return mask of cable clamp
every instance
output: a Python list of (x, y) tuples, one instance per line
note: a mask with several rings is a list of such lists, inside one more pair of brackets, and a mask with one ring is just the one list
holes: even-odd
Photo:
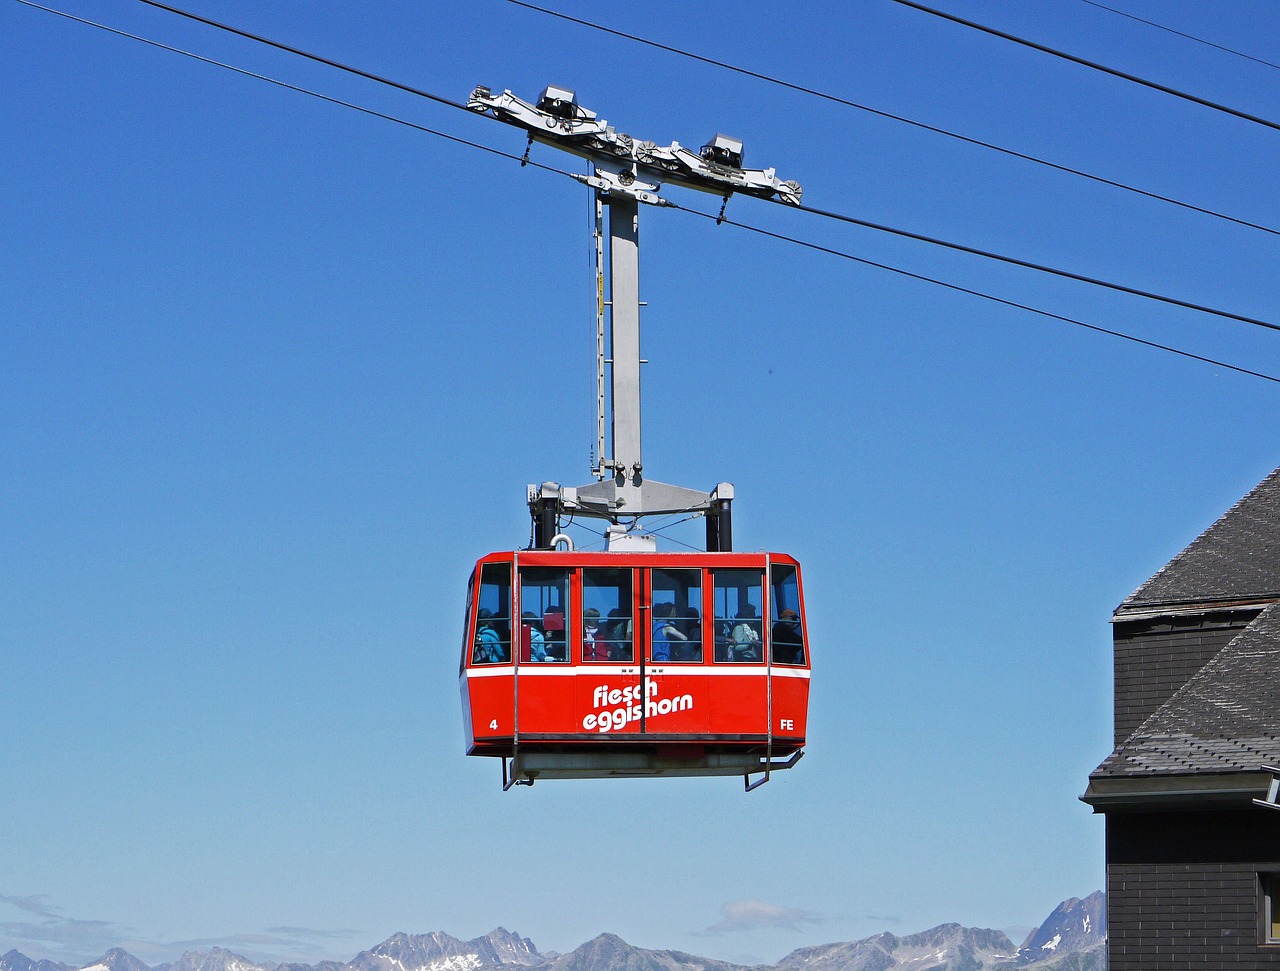
[(723, 198), (722, 205), (716, 220), (716, 224), (720, 225), (723, 223), (727, 206), (731, 193), (726, 193)]

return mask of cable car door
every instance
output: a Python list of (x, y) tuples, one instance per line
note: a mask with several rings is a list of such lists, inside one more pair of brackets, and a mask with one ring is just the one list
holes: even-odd
[(763, 619), (768, 616), (763, 570), (756, 568), (716, 568), (711, 570), (712, 584), (711, 614), (714, 642), (713, 688), (716, 702), (710, 731), (727, 741), (742, 736), (760, 737), (768, 735), (770, 723), (770, 670), (766, 653), (767, 643)]
[(702, 620), (703, 602), (703, 570), (696, 568), (656, 568), (644, 571), (645, 645), (644, 661), (645, 716), (642, 730), (649, 735), (704, 736), (710, 732), (715, 702), (709, 676), (711, 669), (706, 663)]
[(479, 563), (469, 585), (467, 623), (467, 641), (464, 645), (462, 690), (466, 724), (468, 752), (474, 748), (489, 749), (509, 746), (515, 733), (515, 703), (511, 646), (512, 596), (512, 566), (510, 560)]
[(578, 602), (582, 604), (580, 664), (575, 667), (575, 689), (571, 710), (576, 721), (574, 731), (594, 737), (640, 733), (643, 717), (642, 691), (643, 631), (640, 591), (637, 575), (642, 572), (630, 567), (585, 567), (581, 570)]
[(512, 619), (512, 647), (516, 657), (515, 681), (516, 727), (520, 739), (566, 734), (575, 731), (570, 713), (573, 683), (570, 569), (557, 566), (528, 565), (521, 559), (517, 568), (519, 616)]

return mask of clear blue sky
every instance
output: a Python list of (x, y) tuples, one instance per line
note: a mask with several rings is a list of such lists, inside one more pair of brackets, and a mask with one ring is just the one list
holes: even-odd
[[(0, 948), (82, 963), (119, 943), (151, 963), (212, 942), (257, 958), (344, 959), (398, 930), (476, 936), (500, 923), (560, 951), (608, 929), (641, 946), (673, 947), (737, 961), (775, 960), (794, 947), (951, 922), (1026, 930), (1062, 899), (1103, 886), (1102, 822), (1075, 798), (1110, 747), (1110, 611), (1277, 463), (1275, 385), (670, 211), (642, 213), (647, 472), (692, 487), (734, 481), (737, 546), (790, 551), (805, 564), (815, 662), (809, 756), (748, 797), (736, 780), (548, 784), (502, 794), (495, 763), (463, 758), (456, 675), (465, 578), (476, 556), (526, 542), (525, 482), (587, 482), (593, 417), (593, 323), (586, 190), (578, 184), (6, 1), (0, 2), (0, 571), (0, 774)], [(1275, 321), (1277, 239), (489, 0), (466, 4), (188, 0), (197, 11), (461, 101), (478, 82), (533, 97), (548, 81), (577, 88), (582, 102), (634, 136), (696, 145), (717, 129), (743, 137), (749, 162), (803, 182), (808, 203)], [(770, 4), (655, 2), (626, 14), (577, 0), (558, 0), (564, 11), (1278, 228), (1277, 133), (882, 1)], [(734, 218), (1280, 376), (1277, 334), (736, 199)], [(949, 10), (1264, 116), (1280, 105), (1278, 72), (1075, 1), (937, 0)], [(120, 0), (60, 0), (61, 8), (509, 151), (523, 151), (521, 134)], [(1114, 0), (1128, 11), (1280, 61), (1274, 3)], [(672, 190), (673, 199), (714, 211), (716, 199)], [(541, 162), (580, 165), (537, 147)]]

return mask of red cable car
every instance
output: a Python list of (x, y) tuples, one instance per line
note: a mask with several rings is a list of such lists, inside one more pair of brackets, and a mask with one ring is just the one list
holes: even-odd
[(541, 778), (593, 778), (628, 776), (753, 775), (792, 766), (805, 745), (810, 674), (799, 563), (785, 554), (727, 552), (699, 553), (520, 551), (488, 554), (477, 563), (469, 588), (461, 670), (461, 687), (468, 755), (502, 757), (504, 787)]
[[(620, 133), (579, 104), (569, 89), (548, 86), (535, 105), (482, 86), (474, 90), (467, 106), (526, 131), (529, 138), (590, 159), (593, 174), (579, 178), (592, 188), (595, 200), (597, 431), (595, 482), (575, 489), (548, 482), (528, 490), (534, 537), (529, 551), (493, 553), (480, 559), (470, 580), (460, 674), (468, 755), (502, 758), (504, 788), (545, 778), (645, 776), (743, 775), (748, 791), (799, 760), (805, 746), (810, 672), (799, 564), (784, 553), (733, 553), (731, 534), (732, 485), (722, 482), (709, 493), (650, 480), (642, 473), (640, 425), (639, 204), (667, 205), (658, 193), (663, 180), (728, 197), (735, 192), (799, 203), (800, 185), (778, 180), (772, 170), (742, 170), (741, 142), (719, 134), (697, 156), (675, 143), (665, 149)], [(651, 537), (634, 532), (643, 517), (677, 514), (706, 517), (708, 552), (658, 553)], [(605, 552), (575, 552), (561, 526), (582, 516), (608, 521)], [(611, 373), (612, 458), (605, 458), (605, 365)], [(609, 297), (606, 301), (603, 214), (609, 208)], [(605, 306), (610, 308), (609, 345), (605, 348)]]

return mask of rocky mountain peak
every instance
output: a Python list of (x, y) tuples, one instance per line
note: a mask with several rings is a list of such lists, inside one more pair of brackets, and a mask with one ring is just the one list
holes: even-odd
[(11, 949), (0, 958), (0, 971), (73, 971), (68, 965), (46, 960), (33, 960), (15, 949)]
[(97, 961), (85, 966), (81, 971), (150, 971), (145, 964), (128, 952), (117, 947), (110, 949), (101, 957)]
[(1001, 931), (979, 928), (967, 928), (955, 923), (948, 923), (914, 934), (900, 937), (886, 933), (858, 941), (793, 951), (776, 966), (789, 971), (880, 971), (891, 967), (897, 971), (975, 971), (994, 967), (1000, 962), (1014, 959), (1017, 952), (1011, 940)]
[(0, 971), (525, 971), (532, 968), (542, 971), (890, 971), (1105, 971), (1106, 909), (1101, 890), (1085, 898), (1071, 898), (1058, 905), (1046, 921), (1017, 950), (1002, 931), (946, 923), (915, 934), (899, 936), (886, 932), (860, 940), (797, 949), (773, 966), (751, 968), (672, 950), (648, 950), (630, 945), (616, 934), (604, 932), (566, 955), (541, 954), (530, 940), (501, 927), (467, 942), (440, 931), (423, 934), (397, 933), (345, 963), (259, 965), (223, 948), (187, 952), (175, 962), (150, 968), (121, 948), (113, 948), (95, 962), (78, 968), (46, 960), (34, 961), (14, 949), (0, 957)]
[(1059, 904), (1044, 923), (1030, 934), (1019, 949), (1019, 956), (1025, 961), (1042, 960), (1065, 952), (1085, 950), (1099, 946), (1105, 939), (1107, 930), (1105, 896), (1100, 890), (1083, 899), (1071, 898)]
[[(271, 971), (264, 966), (259, 965), (240, 955), (220, 947), (216, 946), (207, 951), (198, 950), (185, 952), (178, 960), (169, 964), (160, 965), (153, 969), (149, 969), (138, 961), (136, 966), (144, 971)], [(137, 971), (137, 968), (108, 968), (108, 971)], [(138, 960), (125, 952), (120, 952), (133, 961)]]

